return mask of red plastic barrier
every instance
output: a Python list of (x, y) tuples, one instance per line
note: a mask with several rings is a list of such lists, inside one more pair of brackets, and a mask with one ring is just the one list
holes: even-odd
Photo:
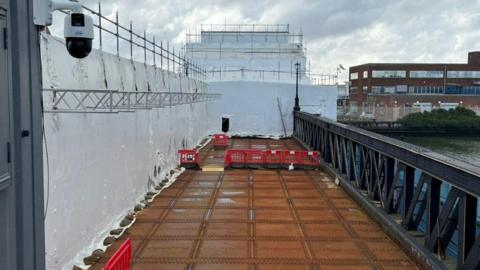
[(231, 150), (227, 150), (225, 154), (225, 165), (226, 167), (230, 167), (233, 164), (241, 166), (245, 166), (245, 154), (243, 150), (233, 150), (229, 149)]
[(265, 161), (266, 165), (270, 167), (273, 167), (282, 165), (283, 161), (283, 154), (281, 150), (266, 150)]
[(214, 134), (213, 137), (214, 147), (228, 147), (229, 143), (229, 139), (228, 135), (224, 134)]
[(225, 167), (253, 167), (251, 166), (259, 167), (288, 167), (291, 163), (295, 166), (308, 167), (316, 167), (320, 165), (319, 158), (319, 152), (313, 151), (275, 150), (252, 150), (227, 150), (225, 154)]
[(250, 166), (262, 166), (265, 164), (266, 160), (266, 158), (265, 151), (261, 150), (243, 150), (243, 151), (245, 155), (245, 165)]
[(302, 165), (311, 166), (318, 166), (319, 162), (319, 152), (315, 151), (301, 151), (299, 154), (300, 161), (298, 162)]
[(181, 166), (188, 167), (194, 166), (198, 166), (200, 162), (200, 158), (199, 154), (197, 150), (179, 150), (178, 152), (180, 156), (180, 162)]
[(290, 165), (291, 164), (295, 165), (299, 164), (300, 160), (300, 153), (301, 151), (288, 150), (284, 150), (283, 153), (283, 163), (286, 164)]
[(132, 254), (132, 247), (130, 239), (127, 239), (120, 247), (115, 253), (108, 261), (105, 266), (104, 270), (130, 270)]

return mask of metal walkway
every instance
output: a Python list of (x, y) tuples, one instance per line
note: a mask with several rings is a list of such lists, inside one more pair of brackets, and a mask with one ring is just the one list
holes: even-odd
[[(133, 244), (133, 269), (287, 269), (417, 269), (416, 265), (342, 189), (336, 186), (328, 175), (321, 171), (241, 170), (228, 170), (224, 172), (187, 171), (168, 189), (163, 191), (150, 206), (138, 214), (136, 222), (125, 234), (108, 249), (104, 257), (92, 269), (101, 269), (103, 265), (125, 239), (130, 238)], [(233, 146), (263, 149), (300, 149), (299, 145), (293, 140), (257, 140), (243, 139), (233, 141)], [(218, 158), (218, 154), (210, 155), (213, 159)]]

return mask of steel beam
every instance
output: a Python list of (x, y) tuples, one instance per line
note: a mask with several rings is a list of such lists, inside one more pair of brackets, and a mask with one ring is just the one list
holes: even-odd
[[(416, 229), (419, 224), (422, 217), (425, 209), (425, 205), (424, 200), (420, 200), (422, 193), (424, 185), (428, 176), (425, 174), (423, 172), (417, 184), (412, 198), (412, 202), (410, 206), (407, 210), (406, 218), (403, 221), (403, 226), (408, 230)], [(418, 213), (414, 213), (418, 205)]]
[(462, 192), (460, 196), (459, 203), (459, 212), (458, 239), (457, 262), (458, 267), (465, 263), (467, 256), (472, 248), (473, 247), (476, 235), (477, 219), (477, 198), (470, 195)]
[(395, 173), (395, 162), (394, 158), (386, 157), (385, 180), (383, 187), (384, 204), (384, 208), (387, 213), (390, 213), (393, 209), (393, 203), (389, 200), (389, 196), (390, 194), (393, 190), (393, 185)]
[[(442, 207), (440, 212), (435, 216), (431, 217), (427, 217), (427, 226), (431, 226), (432, 226), (429, 233), (426, 238), (426, 247), (432, 251), (438, 251), (442, 257), (444, 256), (444, 252), (446, 248), (452, 237), (458, 223), (458, 207), (457, 200), (459, 196), (460, 192), (457, 188), (452, 188), (449, 193)], [(431, 185), (435, 187), (435, 184)], [(427, 227), (427, 231), (429, 228)]]

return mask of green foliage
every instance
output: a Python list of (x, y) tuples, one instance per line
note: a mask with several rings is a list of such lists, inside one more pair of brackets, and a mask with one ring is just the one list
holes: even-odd
[(433, 110), (430, 112), (416, 113), (410, 114), (399, 120), (399, 123), (406, 127), (415, 128), (480, 128), (480, 117), (476, 115), (474, 111), (462, 107), (458, 107), (455, 109), (448, 110), (441, 109)]

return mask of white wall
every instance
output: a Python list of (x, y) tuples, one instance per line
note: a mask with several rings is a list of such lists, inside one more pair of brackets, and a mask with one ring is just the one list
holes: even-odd
[[(221, 101), (118, 114), (45, 114), (46, 147), (44, 152), (45, 168), (45, 197), (48, 201), (46, 221), (46, 253), (47, 269), (71, 269), (72, 264), (79, 262), (102, 241), (108, 231), (118, 225), (120, 218), (137, 203), (153, 183), (160, 180), (169, 170), (177, 165), (177, 149), (187, 147), (192, 147), (209, 133), (220, 132), (222, 115), (227, 114), (231, 116), (231, 131), (236, 134), (251, 135), (284, 135), (277, 101), (279, 97), (288, 135), (292, 132), (292, 113), (295, 84), (238, 81), (212, 83), (208, 92), (224, 94)], [(95, 50), (84, 60), (73, 59), (67, 54), (63, 42), (43, 34), (41, 42), (44, 88), (71, 89), (110, 89), (130, 91), (139, 90), (191, 92), (198, 88), (200, 92), (207, 92), (206, 85), (186, 78)], [(321, 114), (336, 119), (336, 87), (300, 86), (300, 102), (303, 110)], [(154, 165), (160, 165), (162, 169), (161, 177), (153, 178)], [(44, 95), (44, 102), (47, 107), (53, 97)]]
[[(292, 135), (293, 125), (293, 111), (295, 92), (295, 84), (283, 83), (276, 83), (244, 81), (231, 81), (227, 82), (213, 82), (208, 85), (211, 92), (223, 94), (222, 101), (209, 105), (208, 109), (209, 125), (210, 133), (215, 133), (220, 131), (221, 127), (221, 119), (222, 115), (230, 115), (230, 134), (247, 135), (284, 136), (281, 117), (277, 99), (279, 100), (283, 118), (286, 126), (288, 136)], [(336, 86), (323, 86), (299, 85), (299, 98), (302, 111), (313, 113), (320, 114), (331, 119), (336, 120), (336, 106), (337, 90)]]
[[(159, 181), (171, 169), (177, 165), (177, 149), (185, 147), (192, 147), (208, 134), (207, 103), (198, 104), (130, 113), (110, 114), (58, 114), (46, 113), (44, 119), (47, 147), (44, 147), (45, 173), (45, 197), (48, 202), (46, 221), (46, 253), (47, 269), (71, 269), (73, 263), (77, 263), (103, 241), (104, 233), (117, 226), (121, 217), (136, 204), (151, 186), (153, 181)], [(41, 43), (44, 88), (78, 89), (110, 89), (132, 91), (145, 91), (149, 88), (154, 91), (177, 91), (190, 92), (197, 88), (204, 92), (207, 91), (206, 86), (189, 79), (124, 59), (120, 59), (110, 54), (94, 51), (85, 60), (77, 60), (70, 57), (65, 50), (63, 42), (43, 34)], [(161, 177), (153, 178), (154, 165), (161, 165)], [(44, 102), (48, 105), (52, 98), (45, 95)], [(49, 163), (47, 168), (47, 153)]]

